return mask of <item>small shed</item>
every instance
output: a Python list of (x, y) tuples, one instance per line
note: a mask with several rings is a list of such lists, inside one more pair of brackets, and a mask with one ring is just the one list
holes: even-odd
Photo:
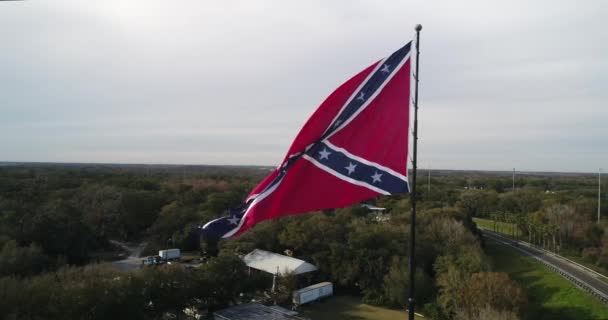
[(383, 222), (390, 221), (391, 217), (387, 212), (386, 214), (387, 210), (386, 208), (378, 207), (373, 205), (367, 204), (362, 204), (361, 206), (366, 208), (372, 212), (374, 216), (374, 219), (378, 222)]
[(386, 208), (378, 207), (373, 205), (367, 204), (362, 204), (361, 206), (366, 208), (370, 210), (370, 211), (381, 212), (386, 211)]
[(243, 257), (242, 259), (248, 267), (266, 272), (275, 275), (278, 273), (278, 275), (294, 274), (296, 275), (316, 271), (317, 267), (305, 261), (295, 258), (262, 250), (256, 249)]

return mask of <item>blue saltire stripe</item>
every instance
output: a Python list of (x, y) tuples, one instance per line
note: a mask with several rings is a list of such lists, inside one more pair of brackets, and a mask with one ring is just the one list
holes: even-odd
[(408, 192), (409, 188), (407, 178), (403, 175), (380, 165), (355, 156), (343, 149), (332, 145), (330, 143), (322, 142), (309, 149), (306, 153), (306, 159), (312, 162), (326, 171), (342, 179), (355, 184), (366, 187), (380, 193), (387, 195)]
[(329, 136), (334, 134), (334, 131), (338, 130), (343, 124), (351, 119), (368, 101), (372, 97), (383, 87), (385, 82), (392, 77), (393, 74), (397, 72), (403, 61), (407, 57), (411, 50), (411, 42), (408, 42), (407, 44), (387, 58), (381, 61), (373, 73), (361, 87), (352, 94), (350, 99), (342, 109), (319, 140), (324, 140)]

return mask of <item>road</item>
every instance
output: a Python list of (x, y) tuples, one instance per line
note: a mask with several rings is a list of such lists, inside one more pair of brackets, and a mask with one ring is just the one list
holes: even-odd
[(111, 264), (116, 268), (121, 271), (127, 271), (139, 268), (141, 267), (141, 260), (140, 256), (142, 252), (146, 245), (146, 243), (135, 244), (131, 244), (115, 240), (110, 240), (111, 243), (122, 248), (124, 250), (129, 253), (129, 256), (125, 259), (117, 261), (113, 261)]
[(544, 250), (533, 247), (528, 243), (521, 241), (517, 241), (494, 232), (480, 228), (484, 236), (508, 246), (522, 253), (533, 257), (549, 267), (579, 287), (595, 296), (603, 302), (608, 304), (608, 282), (600, 279), (601, 277), (608, 279), (604, 276), (587, 268), (562, 257)]

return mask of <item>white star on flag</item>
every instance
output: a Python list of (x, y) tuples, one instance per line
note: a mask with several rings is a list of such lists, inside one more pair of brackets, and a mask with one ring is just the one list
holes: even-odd
[(381, 72), (389, 73), (390, 72), (389, 68), (390, 66), (386, 64), (384, 64), (384, 66), (381, 70)]
[(228, 220), (231, 225), (237, 225), (239, 221), (239, 218), (237, 216), (233, 216), (229, 219)]
[(323, 150), (319, 152), (320, 156), (319, 160), (328, 159), (328, 157), (331, 153), (330, 151), (329, 153), (325, 147)]
[(349, 175), (353, 173), (354, 172), (357, 165), (349, 162), (349, 165), (346, 167), (345, 168), (348, 172)]
[(380, 182), (381, 182), (381, 176), (383, 175), (377, 172), (376, 171), (374, 175), (372, 175), (373, 183)]
[(357, 98), (356, 100), (364, 101), (365, 98), (364, 97), (365, 92), (364, 94), (364, 92), (360, 92), (360, 94)]

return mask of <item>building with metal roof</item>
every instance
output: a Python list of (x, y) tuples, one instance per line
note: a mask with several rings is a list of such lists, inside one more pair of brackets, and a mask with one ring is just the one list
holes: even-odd
[(378, 207), (373, 205), (367, 204), (361, 204), (361, 206), (366, 208), (372, 211), (384, 211), (388, 210), (386, 208)]
[(266, 251), (257, 249), (244, 256), (242, 259), (248, 267), (270, 273), (274, 275), (299, 274), (315, 271), (319, 268), (305, 261), (291, 257)]
[(276, 306), (269, 307), (258, 303), (247, 303), (220, 310), (214, 313), (214, 320), (307, 320), (309, 319), (297, 316), (298, 313), (287, 309)]

